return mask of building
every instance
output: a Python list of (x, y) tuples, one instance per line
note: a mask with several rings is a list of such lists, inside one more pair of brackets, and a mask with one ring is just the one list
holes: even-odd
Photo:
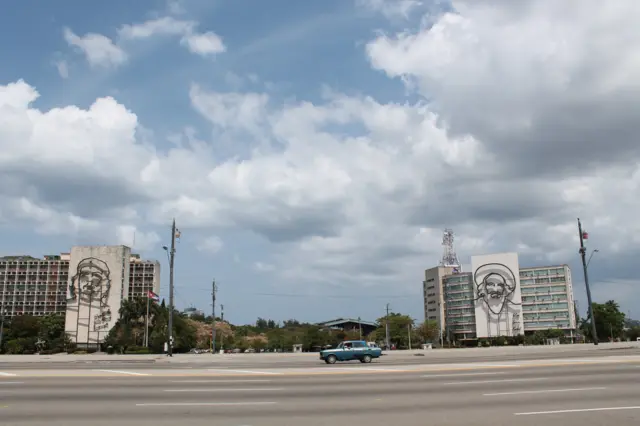
[(205, 316), (203, 311), (195, 308), (196, 307), (191, 307), (184, 309), (182, 313), (186, 316), (186, 317), (191, 318), (195, 316)]
[(471, 257), (472, 272), (457, 272), (456, 268), (437, 267), (426, 270), (423, 284), (425, 319), (437, 321), (445, 341), (460, 341), (503, 336), (508, 337), (532, 333), (538, 330), (559, 329), (565, 330), (567, 335), (572, 334), (576, 328), (573, 292), (570, 268), (566, 265), (525, 268), (520, 268), (517, 253), (502, 253)]
[(17, 256), (8, 256), (0, 258), (0, 313), (4, 313), (5, 317), (12, 317), (18, 315), (26, 315), (43, 316), (53, 314), (64, 315), (66, 307), (66, 286), (68, 279), (69, 259), (61, 256), (46, 256), (41, 259), (23, 255)]
[(454, 272), (455, 268), (447, 266), (438, 266), (433, 268), (425, 270), (425, 278), (423, 282), (423, 293), (425, 320), (433, 321), (437, 321), (438, 327), (442, 335), (444, 332), (445, 317), (444, 304), (443, 279)]
[(135, 297), (145, 297), (149, 289), (158, 294), (160, 290), (160, 262), (141, 260), (139, 255), (131, 254), (130, 248), (125, 246), (83, 246), (72, 248), (71, 252), (45, 256), (41, 259), (28, 256), (11, 256), (0, 258), (0, 310), (7, 317), (22, 315), (42, 316), (56, 314), (65, 316), (65, 329), (73, 341), (80, 346), (90, 347), (102, 342), (115, 323), (123, 300)]
[(443, 314), (444, 322), (445, 326), (443, 339), (447, 341), (455, 341), (473, 340), (477, 339), (476, 330), (475, 304), (472, 273), (460, 273), (444, 276), (443, 281), (444, 305)]
[(340, 318), (338, 319), (324, 322), (317, 324), (322, 327), (337, 330), (341, 330), (347, 332), (359, 332), (361, 329), (363, 338), (364, 338), (377, 329), (378, 325), (376, 323), (365, 321), (358, 319), (346, 319)]
[(524, 320), (524, 332), (551, 329), (561, 329), (570, 333), (577, 328), (571, 274), (570, 268), (566, 265), (528, 268), (520, 269), (520, 280), (522, 296), (522, 308)]

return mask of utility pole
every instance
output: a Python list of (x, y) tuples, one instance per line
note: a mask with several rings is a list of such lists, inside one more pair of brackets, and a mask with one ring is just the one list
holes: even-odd
[(386, 317), (385, 326), (386, 340), (386, 344), (387, 350), (390, 350), (390, 338), (389, 319), (389, 303), (387, 303), (386, 306)]
[(217, 286), (214, 278), (212, 282), (212, 354), (215, 354), (216, 346), (216, 329), (215, 308), (216, 298)]
[[(224, 322), (224, 306), (225, 305), (221, 304), (221, 322)], [(224, 333), (221, 333), (220, 340), (221, 338), (220, 345), (220, 350), (223, 351), (223, 345)]]
[(408, 330), (409, 346), (409, 350), (412, 350), (411, 333), (411, 326), (410, 322), (407, 326)]
[(168, 337), (167, 352), (168, 356), (172, 357), (173, 335), (173, 322), (174, 300), (174, 270), (175, 246), (177, 234), (178, 232), (176, 226), (175, 217), (172, 222), (171, 239), (171, 244), (169, 256), (169, 307), (168, 330)]
[(362, 318), (358, 317), (359, 331), (359, 339), (362, 340), (362, 328), (361, 319)]
[(583, 270), (585, 283), (588, 302), (588, 309), (589, 315), (591, 319), (591, 324), (592, 336), (594, 345), (598, 345), (598, 338), (596, 329), (595, 318), (593, 311), (591, 292), (589, 286), (587, 266), (586, 259), (586, 249), (584, 245), (584, 239), (589, 236), (585, 231), (584, 233), (582, 227), (579, 217), (578, 220), (578, 227), (580, 242), (580, 246), (579, 253), (580, 253), (583, 266)]

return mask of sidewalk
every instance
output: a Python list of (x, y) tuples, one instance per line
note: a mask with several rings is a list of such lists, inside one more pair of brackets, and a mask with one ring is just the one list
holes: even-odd
[[(0, 355), (0, 363), (80, 363), (102, 361), (140, 363), (161, 363), (206, 362), (211, 361), (212, 358), (245, 361), (269, 362), (275, 359), (314, 359), (318, 357), (317, 353), (262, 353), (240, 354), (175, 354), (173, 358), (162, 354), (120, 355), (109, 355), (104, 353), (92, 354), (83, 354), (27, 355)], [(606, 342), (597, 346), (590, 344), (558, 345), (542, 346), (514, 346), (479, 348), (440, 349), (424, 350), (419, 349), (387, 351), (383, 352), (384, 356), (396, 359), (411, 358), (418, 356), (431, 357), (474, 358), (482, 356), (496, 356), (538, 353), (543, 354), (561, 354), (565, 352), (600, 351), (611, 350), (613, 356), (617, 350), (635, 348), (640, 349), (640, 342), (628, 342), (610, 343)]]

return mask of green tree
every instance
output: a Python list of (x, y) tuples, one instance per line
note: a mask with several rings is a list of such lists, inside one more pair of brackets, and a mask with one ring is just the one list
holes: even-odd
[[(413, 328), (414, 322), (410, 316), (397, 313), (390, 313), (388, 317), (390, 339), (390, 343), (400, 349), (408, 348), (409, 344), (409, 328)], [(378, 319), (377, 321), (380, 326), (376, 331), (376, 341), (385, 341), (385, 325), (387, 320), (386, 316)]]
[[(625, 320), (625, 314), (620, 311), (618, 303), (611, 299), (603, 304), (593, 303), (592, 306), (595, 318), (596, 331), (599, 341), (609, 341), (611, 337), (620, 339), (623, 335)], [(581, 330), (588, 340), (593, 340), (592, 335), (590, 321), (590, 316), (588, 315), (586, 320), (582, 321)]]
[(422, 323), (416, 327), (415, 332), (419, 340), (423, 343), (431, 343), (438, 340), (440, 331), (438, 325), (437, 321), (431, 320), (427, 320)]

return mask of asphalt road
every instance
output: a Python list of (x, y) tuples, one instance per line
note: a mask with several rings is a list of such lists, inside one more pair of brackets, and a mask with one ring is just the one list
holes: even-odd
[(303, 424), (309, 426), (344, 424), (416, 426), (432, 425), (481, 426), (515, 425), (576, 426), (635, 426), (640, 424), (640, 360), (634, 357), (635, 361), (617, 364), (569, 365), (508, 368), (469, 368), (462, 371), (424, 371), (375, 373), (358, 364), (351, 364), (352, 369), (363, 368), (363, 374), (342, 374), (337, 368), (332, 375), (269, 375), (251, 374), (241, 377), (171, 377), (123, 375), (115, 371), (103, 377), (32, 377), (19, 374), (0, 376), (0, 421), (2, 425), (92, 426), (109, 425), (167, 425), (266, 426)]
[[(203, 366), (241, 369), (246, 368), (323, 368), (325, 363), (319, 362), (317, 354), (304, 354), (297, 356), (267, 354), (233, 355), (206, 354), (200, 355), (180, 354), (172, 358), (164, 357), (157, 359), (142, 358), (138, 360), (127, 359), (123, 360), (115, 355), (105, 359), (93, 360), (89, 358), (56, 360), (56, 362), (6, 361), (0, 355), (0, 371), (32, 369), (42, 370), (44, 369), (59, 370), (63, 364), (65, 369), (94, 369), (98, 366), (113, 368), (128, 368), (133, 365), (136, 369), (183, 368), (202, 368)], [(574, 349), (568, 345), (563, 345), (554, 350), (538, 351), (527, 348), (509, 353), (496, 353), (489, 349), (483, 350), (427, 351), (419, 355), (396, 353), (382, 357), (373, 362), (390, 366), (451, 364), (455, 363), (519, 361), (566, 358), (571, 359), (640, 355), (640, 347), (620, 347), (591, 350)]]

